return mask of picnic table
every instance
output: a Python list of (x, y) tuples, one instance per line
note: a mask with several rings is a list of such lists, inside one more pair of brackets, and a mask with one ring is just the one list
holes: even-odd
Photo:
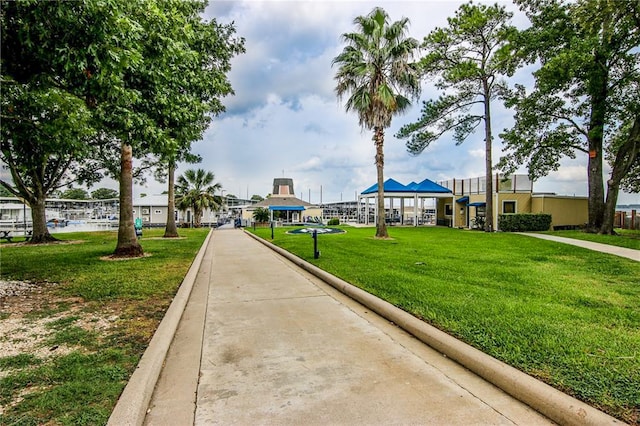
[(12, 230), (0, 230), (0, 240), (5, 240), (11, 243), (13, 238), (16, 237), (20, 236), (24, 236), (25, 240), (25, 241), (29, 241), (32, 238), (33, 234), (33, 230), (25, 230), (24, 235), (11, 235)]

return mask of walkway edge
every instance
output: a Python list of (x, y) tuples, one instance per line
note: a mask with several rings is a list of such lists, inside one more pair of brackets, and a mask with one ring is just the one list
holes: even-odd
[(249, 232), (244, 232), (250, 236), (348, 296), (397, 325), (424, 343), (460, 364), (517, 399), (559, 424), (580, 426), (593, 425), (624, 425), (625, 423), (534, 378), (462, 342), (387, 302), (330, 274), (281, 248)]
[(109, 418), (107, 425), (117, 426), (130, 425), (139, 426), (143, 424), (150, 401), (165, 360), (169, 347), (173, 339), (189, 298), (206, 250), (213, 233), (210, 231), (191, 265), (176, 294), (133, 373), (118, 400)]

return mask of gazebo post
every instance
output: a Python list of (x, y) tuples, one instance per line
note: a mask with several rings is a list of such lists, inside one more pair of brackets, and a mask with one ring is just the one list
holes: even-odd
[(414, 226), (417, 227), (418, 225), (418, 193), (414, 194)]
[(403, 196), (400, 200), (400, 224), (403, 225), (404, 225), (404, 213), (405, 199)]

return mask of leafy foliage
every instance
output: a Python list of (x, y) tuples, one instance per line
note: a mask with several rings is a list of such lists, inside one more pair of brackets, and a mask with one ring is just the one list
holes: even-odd
[(91, 192), (91, 197), (94, 199), (108, 199), (117, 198), (119, 193), (115, 190), (107, 188), (99, 188)]
[(420, 154), (432, 143), (448, 132), (452, 132), (456, 144), (460, 144), (476, 131), (479, 126), (484, 123), (485, 150), (486, 204), (486, 218), (485, 229), (490, 232), (493, 227), (492, 172), (492, 155), (491, 102), (497, 98), (504, 98), (509, 89), (503, 77), (513, 72), (514, 63), (511, 57), (508, 42), (517, 31), (509, 24), (512, 14), (499, 5), (488, 6), (469, 3), (461, 6), (454, 17), (448, 19), (449, 26), (445, 28), (436, 28), (424, 40), (421, 46), (426, 52), (419, 65), (423, 75), (435, 82), (436, 87), (444, 92), (438, 99), (425, 101), (418, 121), (402, 127), (396, 136), (408, 140), (406, 144), (409, 153)]
[[(591, 230), (612, 233), (612, 218), (619, 185), (633, 169), (640, 149), (637, 143), (621, 143), (617, 136), (624, 128), (631, 129), (634, 122), (640, 120), (640, 52), (637, 47), (640, 43), (640, 3), (603, 0), (583, 0), (575, 2), (545, 0), (533, 2), (522, 0), (519, 3), (533, 24), (521, 33), (515, 43), (517, 57), (526, 62), (540, 61), (541, 67), (535, 73), (535, 89), (529, 93), (520, 85), (506, 104), (516, 108), (516, 125), (500, 134), (506, 142), (507, 153), (501, 160), (499, 166), (504, 171), (513, 171), (522, 164), (526, 165), (532, 178), (541, 177), (558, 168), (563, 157), (574, 158), (583, 154), (588, 160), (587, 171), (589, 179), (589, 226)], [(614, 170), (607, 184), (607, 203), (605, 208), (603, 173), (603, 162), (605, 151)]]
[(263, 207), (259, 207), (254, 210), (254, 211), (252, 216), (255, 221), (260, 223), (264, 223), (269, 222), (270, 218), (270, 213), (268, 209)]
[(500, 230), (506, 232), (518, 232), (541, 231), (545, 231), (549, 230), (552, 220), (552, 216), (549, 214), (500, 214), (498, 220)]
[(415, 65), (412, 61), (418, 46), (417, 40), (406, 36), (409, 21), (406, 17), (390, 24), (388, 15), (382, 8), (376, 7), (367, 16), (358, 16), (353, 20), (358, 32), (342, 34), (342, 38), (346, 45), (341, 53), (333, 59), (332, 65), (340, 65), (334, 79), (338, 81), (335, 90), (339, 99), (348, 95), (345, 106), (346, 111), (355, 111), (358, 115), (360, 125), (364, 128), (374, 131), (373, 140), (376, 147), (376, 161), (378, 188), (378, 212), (376, 236), (380, 238), (388, 237), (384, 217), (383, 177), (384, 159), (383, 147), (384, 141), (384, 129), (389, 127), (393, 116), (403, 112), (410, 106), (410, 97), (417, 98), (420, 92), (419, 76)]
[(66, 190), (61, 193), (61, 198), (71, 199), (86, 200), (90, 198), (89, 193), (85, 190), (81, 188), (71, 188)]
[(183, 210), (191, 207), (193, 214), (195, 227), (200, 227), (203, 212), (205, 208), (216, 209), (220, 207), (220, 198), (213, 194), (222, 188), (221, 184), (217, 183), (213, 183), (215, 179), (215, 175), (202, 169), (187, 169), (183, 175), (178, 177), (177, 181), (176, 190), (177, 195), (176, 200), (177, 207)]

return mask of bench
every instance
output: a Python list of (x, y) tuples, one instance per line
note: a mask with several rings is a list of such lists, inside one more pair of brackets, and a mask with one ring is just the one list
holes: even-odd
[(11, 243), (13, 238), (23, 236), (27, 242), (30, 241), (33, 235), (33, 230), (26, 230), (23, 235), (11, 235), (12, 230), (0, 230), (0, 240), (5, 240), (10, 243)]

